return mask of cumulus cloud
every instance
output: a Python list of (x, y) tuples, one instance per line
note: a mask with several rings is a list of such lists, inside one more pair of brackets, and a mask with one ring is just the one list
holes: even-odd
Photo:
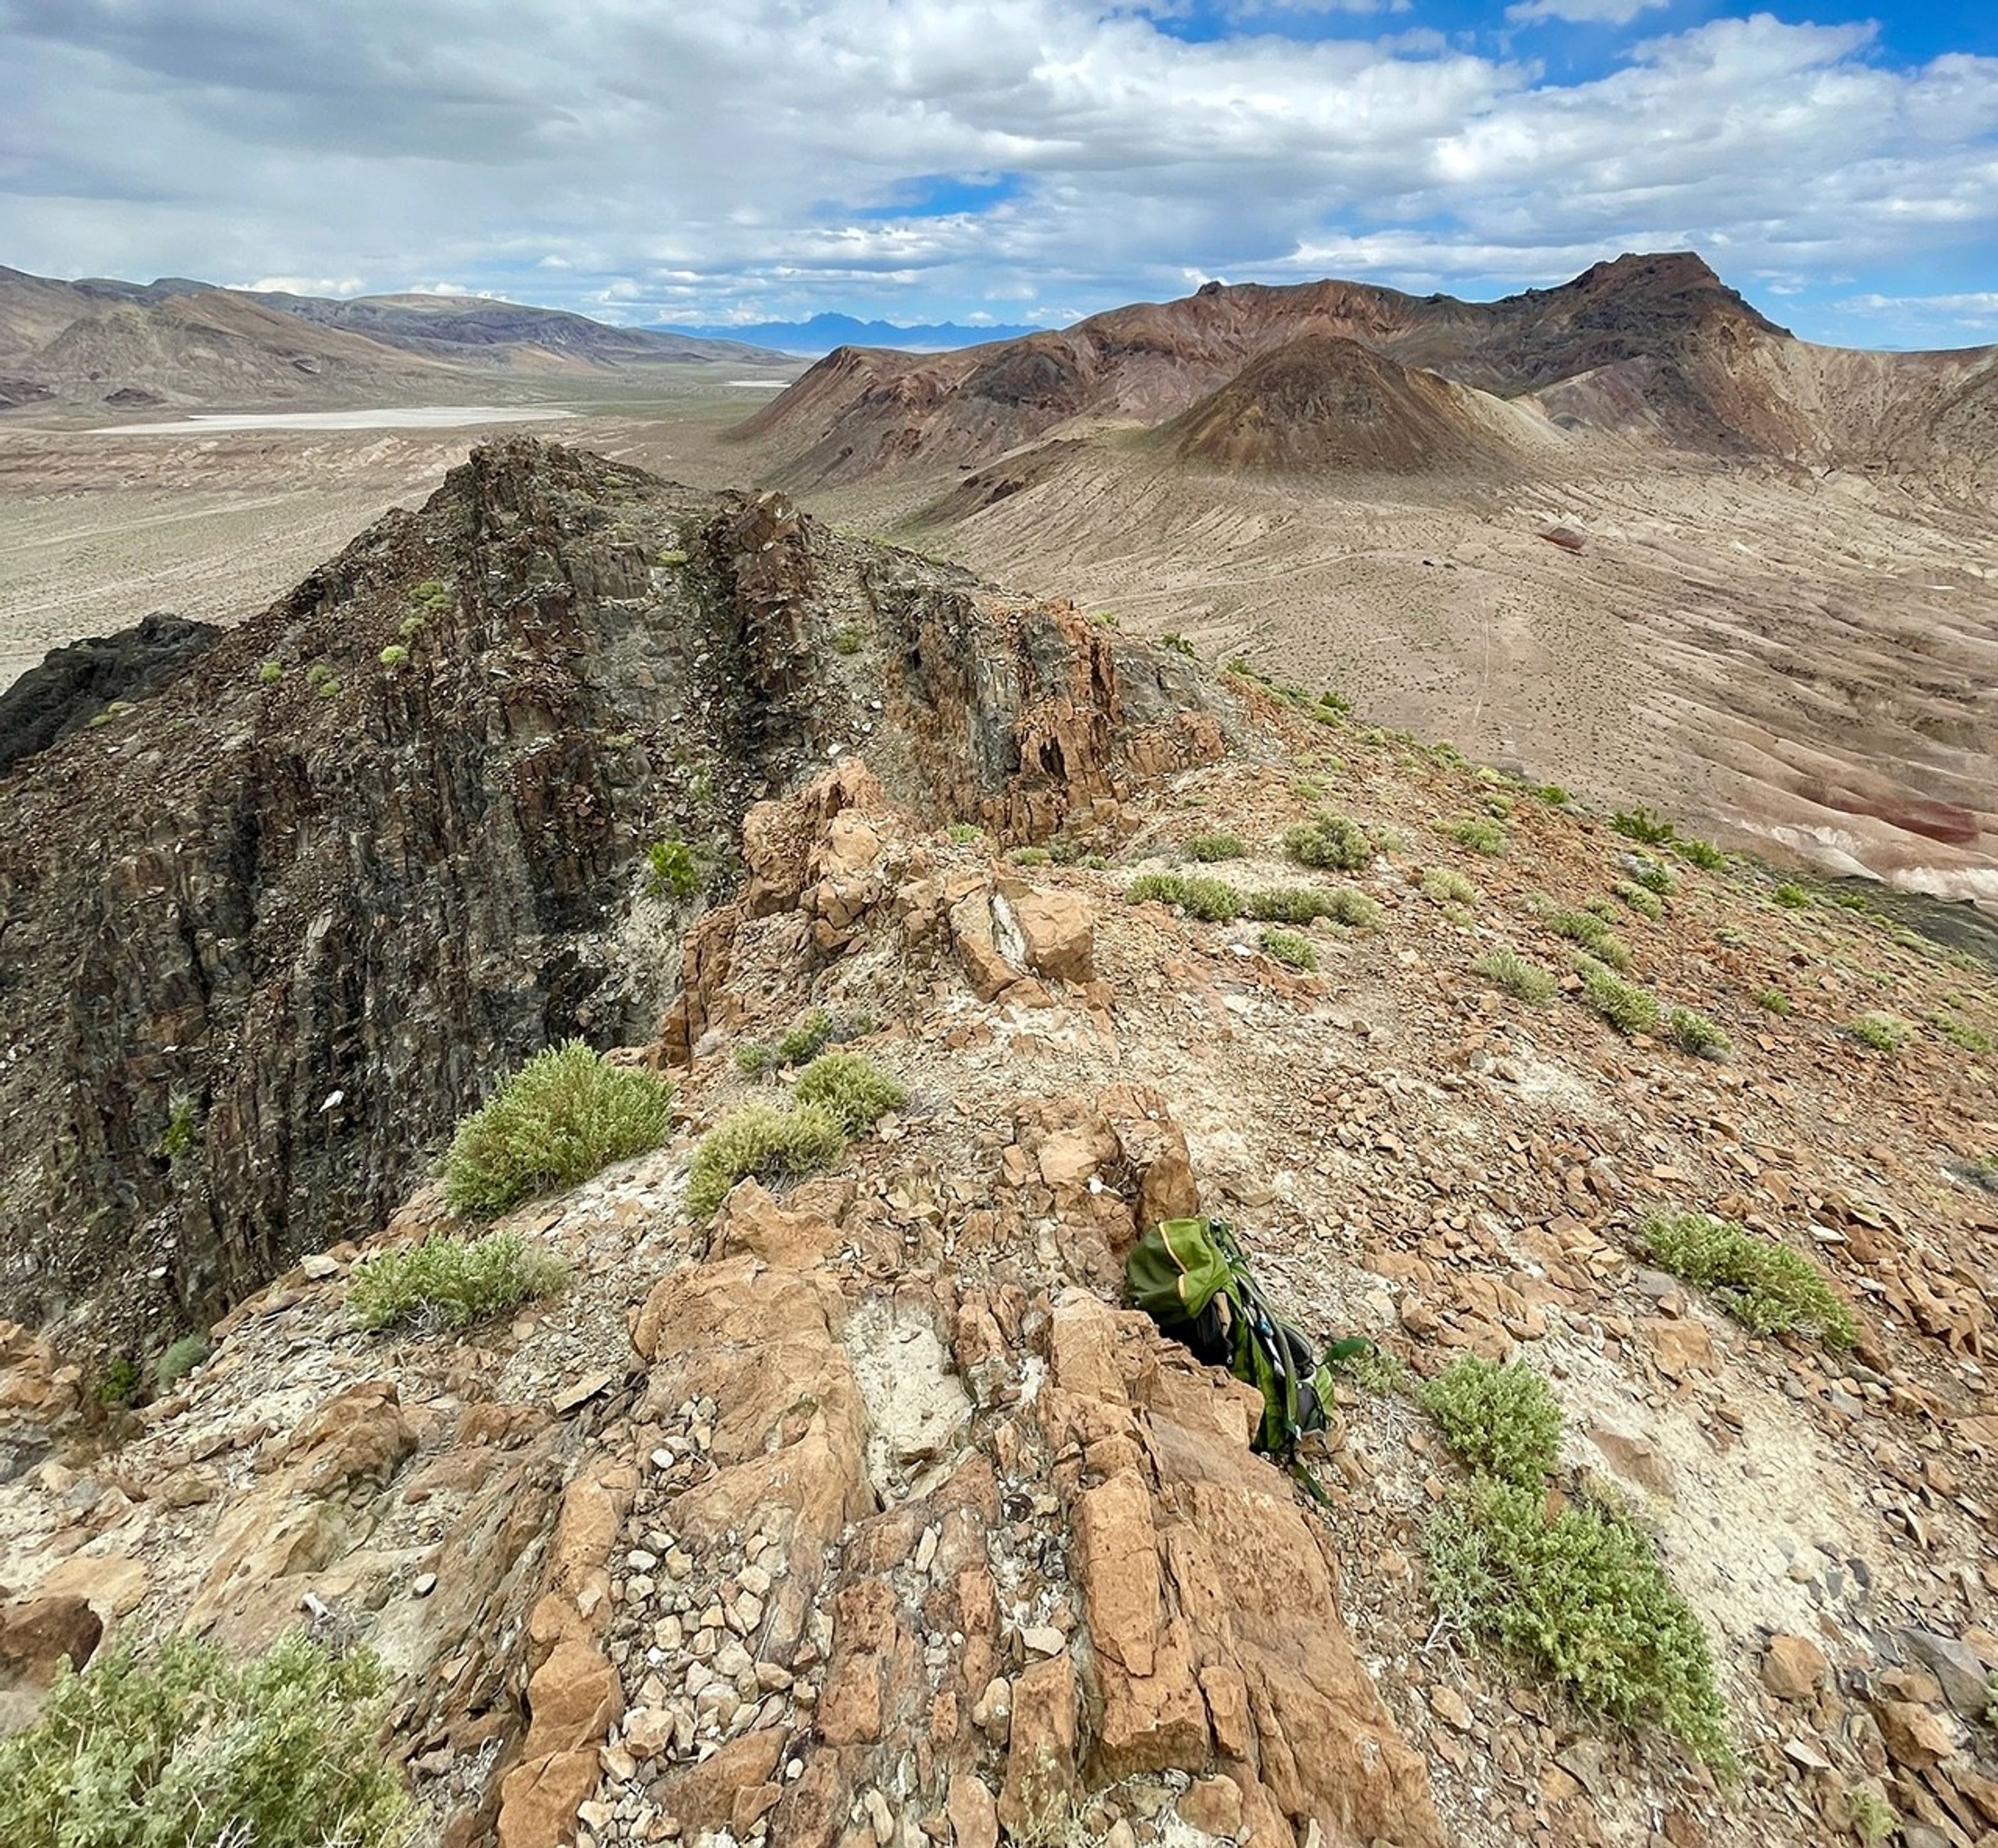
[[(1619, 249), (1697, 245), (1727, 274), (1787, 282), (1835, 271), (1872, 287), (1885, 268), (1998, 245), (1998, 60), (1960, 55), (1896, 69), (1860, 28), (1727, 18), (1633, 45), (1604, 74), (1558, 81), (1492, 42), (1323, 35), (1291, 0), (1256, 0), (1234, 34), (1175, 36), (1171, 20), (1069, 0), (994, 0), (976, 9), (912, 0), (721, 0), (702, 9), (604, 0), (330, 0), (309, 9), (243, 0), (0, 0), (0, 258), (54, 271), (361, 277), (378, 290), (444, 274), (464, 288), (576, 305), (614, 304), (624, 320), (788, 317), (830, 307), (928, 320), (1000, 302), (1004, 319), (1180, 292), (1188, 270), (1236, 278), (1359, 272), (1416, 288), (1554, 280)], [(1545, 0), (1596, 12), (1631, 0)]]

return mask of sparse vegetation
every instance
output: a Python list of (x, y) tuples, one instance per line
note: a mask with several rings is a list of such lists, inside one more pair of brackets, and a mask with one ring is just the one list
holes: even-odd
[(1630, 811), (1619, 810), (1613, 814), (1611, 825), (1618, 834), (1649, 845), (1664, 845), (1675, 842), (1676, 838), (1674, 826), (1641, 805)]
[(1439, 905), (1471, 905), (1478, 897), (1477, 888), (1467, 877), (1452, 869), (1442, 867), (1431, 867), (1423, 875), (1421, 888), (1424, 896)]
[(1866, 1848), (1886, 1848), (1899, 1829), (1899, 1818), (1896, 1810), (1875, 1791), (1863, 1786), (1855, 1786), (1844, 1791), (1844, 1800), (1851, 1831)]
[(1188, 658), (1194, 657), (1195, 648), (1184, 635), (1176, 631), (1168, 631), (1159, 637), (1160, 647)]
[(1680, 1048), (1696, 1057), (1718, 1061), (1731, 1048), (1731, 1040), (1726, 1032), (1703, 1016), (1681, 1007), (1670, 1007), (1664, 1020), (1667, 1035)]
[(1638, 884), (1626, 881), (1619, 883), (1613, 889), (1616, 896), (1627, 908), (1654, 922), (1663, 916), (1664, 903), (1655, 893)]
[(1946, 1039), (1964, 1050), (1981, 1056), (1991, 1055), (1998, 1048), (1991, 1035), (1960, 1017), (1941, 1009), (1930, 1016), (1930, 1024)]
[(1323, 918), (1348, 929), (1369, 929), (1378, 924), (1381, 913), (1378, 903), (1353, 887), (1263, 888), (1247, 894), (1243, 903), (1246, 914), (1257, 921), (1293, 926), (1305, 926)]
[(169, 1345), (162, 1352), (154, 1366), (155, 1383), (161, 1391), (167, 1391), (209, 1358), (213, 1349), (206, 1335), (196, 1333), (181, 1337)]
[(1751, 991), (1751, 997), (1756, 1005), (1766, 1011), (1781, 1017), (1788, 1017), (1794, 1011), (1792, 1002), (1782, 991), (1772, 987), (1759, 987)]
[(1177, 907), (1194, 918), (1209, 922), (1232, 922), (1245, 909), (1244, 896), (1236, 888), (1219, 879), (1201, 876), (1186, 876), (1173, 872), (1143, 875), (1129, 884), (1125, 893), (1129, 903), (1158, 902)]
[(983, 830), (970, 822), (959, 821), (951, 824), (947, 831), (949, 838), (954, 845), (965, 845), (975, 842), (983, 838)]
[(508, 1311), (524, 1302), (558, 1293), (567, 1282), (567, 1267), (556, 1254), (511, 1231), (499, 1231), (470, 1240), (437, 1233), (413, 1245), (365, 1259), (354, 1267), (347, 1290), (347, 1307), (357, 1325), (374, 1331), (407, 1322), (433, 1322), (452, 1328), (465, 1327)]
[(671, 568), (683, 565), (688, 562), (689, 554), (685, 550), (677, 549), (662, 550), (656, 556), (655, 563), (661, 568)]
[(1183, 849), (1189, 858), (1204, 864), (1243, 858), (1247, 853), (1246, 845), (1239, 837), (1229, 833), (1215, 832), (1195, 834), (1187, 838)]
[(1543, 913), (1544, 923), (1557, 935), (1580, 945), (1595, 961), (1619, 972), (1628, 971), (1633, 959), (1627, 945), (1611, 930), (1606, 921), (1586, 910), (1569, 910), (1556, 908)]
[(1008, 857), (1011, 864), (1019, 866), (1039, 866), (1050, 864), (1053, 857), (1049, 850), (1044, 847), (1028, 845), (1011, 849)]
[(369, 1650), (342, 1653), (292, 1632), (247, 1665), (230, 1667), (216, 1645), (183, 1636), (169, 1636), (143, 1656), (127, 1640), (102, 1655), (81, 1675), (63, 1667), (33, 1722), (0, 1743), (0, 1840), (18, 1848), (402, 1848), (410, 1838), (414, 1812), (396, 1765), (376, 1743), (387, 1706), (389, 1677)]
[(1892, 1014), (1881, 1012), (1869, 1012), (1858, 1016), (1847, 1024), (1845, 1031), (1848, 1036), (1878, 1052), (1890, 1055), (1899, 1052), (1911, 1038), (1913, 1030), (1909, 1022)]
[(1658, 1024), (1660, 1009), (1655, 997), (1640, 986), (1626, 981), (1600, 963), (1585, 958), (1578, 959), (1578, 972), (1582, 978), (1584, 1000), (1588, 1006), (1616, 1031), (1626, 1037), (1652, 1031)]
[(256, 678), (259, 683), (267, 686), (276, 683), (282, 678), (283, 668), (280, 663), (274, 659), (268, 658), (260, 662), (256, 672)]
[(1669, 896), (1675, 889), (1677, 882), (1669, 869), (1661, 862), (1648, 856), (1637, 855), (1630, 856), (1626, 863), (1633, 882), (1649, 891), (1661, 896)]
[(1857, 1339), (1858, 1327), (1850, 1309), (1835, 1294), (1817, 1265), (1785, 1244), (1752, 1235), (1739, 1223), (1696, 1212), (1655, 1214), (1644, 1222), (1643, 1233), (1658, 1266), (1708, 1292), (1734, 1318), (1759, 1335), (1796, 1332), (1813, 1336), (1834, 1347), (1848, 1347)]
[(803, 1066), (814, 1059), (828, 1045), (859, 1038), (873, 1031), (874, 1023), (868, 1016), (835, 1016), (824, 1007), (814, 1007), (800, 1017), (778, 1040), (775, 1048), (776, 1063), (786, 1066)]
[(1269, 927), (1261, 932), (1260, 945), (1264, 952), (1283, 965), (1303, 972), (1315, 970), (1319, 965), (1316, 950), (1307, 938), (1295, 931), (1280, 927)]
[(398, 635), (405, 643), (413, 639), (420, 633), (425, 627), (426, 617), (420, 613), (412, 613), (404, 617), (398, 625)]
[(1702, 838), (1675, 837), (1668, 845), (1671, 851), (1693, 865), (1708, 871), (1720, 871), (1727, 865), (1727, 855), (1715, 845)]
[(1523, 1364), (1499, 1365), (1474, 1353), (1464, 1353), (1440, 1373), (1417, 1386), (1415, 1397), (1438, 1425), (1454, 1455), (1474, 1473), (1523, 1487), (1537, 1487), (1553, 1472), (1559, 1457), (1562, 1416), (1540, 1374)]
[(821, 1105), (804, 1103), (785, 1111), (761, 1104), (748, 1104), (726, 1117), (703, 1141), (690, 1166), (687, 1211), (700, 1218), (713, 1214), (736, 1183), (752, 1176), (767, 1184), (801, 1179), (834, 1166), (844, 1155), (847, 1140), (837, 1118)]
[(1472, 964), (1474, 972), (1516, 1000), (1537, 1004), (1551, 1000), (1558, 986), (1554, 975), (1513, 949), (1503, 948), (1482, 955)]
[(1496, 855), (1503, 851), (1507, 837), (1504, 827), (1494, 820), (1468, 815), (1455, 822), (1450, 831), (1452, 838), (1462, 845), (1487, 855)]
[(613, 1162), (631, 1158), (659, 1145), (669, 1121), (672, 1087), (649, 1072), (614, 1068), (580, 1039), (543, 1051), (503, 1081), (491, 1099), (459, 1124), (446, 1158), (443, 1191), (452, 1210), (476, 1218), (492, 1218), (538, 1193), (576, 1184)]
[(842, 626), (835, 632), (831, 638), (831, 646), (835, 652), (843, 656), (852, 656), (859, 652), (865, 643), (865, 632), (858, 623), (849, 623)]
[(746, 1078), (755, 1079), (767, 1076), (776, 1066), (775, 1056), (771, 1048), (760, 1042), (748, 1042), (738, 1048), (734, 1055), (734, 1062), (738, 1073)]
[(1350, 819), (1329, 810), (1321, 812), (1313, 820), (1289, 827), (1282, 838), (1285, 854), (1295, 862), (1310, 867), (1350, 871), (1362, 869), (1373, 859), (1374, 845), (1363, 827)]
[(1772, 895), (1776, 904), (1788, 909), (1802, 909), (1808, 907), (1813, 901), (1813, 894), (1808, 888), (1793, 882), (1783, 882), (1775, 887)]
[(142, 1383), (142, 1372), (136, 1362), (126, 1356), (118, 1357), (105, 1364), (96, 1378), (92, 1394), (99, 1405), (112, 1409), (129, 1408), (137, 1401)]
[(704, 883), (701, 864), (693, 848), (677, 838), (669, 837), (653, 841), (647, 848), (648, 890), (653, 898), (684, 901), (699, 893)]
[(406, 664), (410, 658), (410, 651), (406, 647), (399, 644), (392, 644), (382, 649), (378, 658), (380, 665), (392, 668), (398, 668)]
[(168, 1122), (159, 1145), (159, 1153), (175, 1167), (200, 1149), (201, 1130), (197, 1100), (188, 1093), (176, 1090), (169, 1097)]
[(865, 1055), (852, 1052), (827, 1052), (816, 1057), (799, 1075), (793, 1093), (800, 1104), (821, 1106), (851, 1137), (866, 1134), (887, 1113), (900, 1109), (907, 1100), (907, 1089)]
[(1488, 1479), (1473, 1481), (1432, 1519), (1425, 1535), (1431, 1593), (1439, 1608), (1470, 1633), (1485, 1637), (1562, 1687), (1583, 1707), (1628, 1726), (1658, 1723), (1707, 1762), (1727, 1763), (1726, 1709), (1716, 1683), (1709, 1643), (1698, 1618), (1667, 1577), (1651, 1542), (1624, 1513), (1583, 1500), (1568, 1501), (1550, 1515), (1543, 1484), (1524, 1486)]

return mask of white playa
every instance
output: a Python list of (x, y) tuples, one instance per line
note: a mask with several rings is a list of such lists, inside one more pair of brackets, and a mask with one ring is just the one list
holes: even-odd
[(569, 418), (576, 413), (560, 408), (450, 406), (384, 408), (354, 410), (257, 413), (198, 413), (174, 421), (97, 427), (87, 434), (150, 434), (254, 430), (340, 430), (379, 429), (443, 429), (489, 423), (538, 421)]

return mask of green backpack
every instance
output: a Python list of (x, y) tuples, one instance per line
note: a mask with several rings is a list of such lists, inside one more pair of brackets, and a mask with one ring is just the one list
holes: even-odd
[(1131, 1301), (1149, 1313), (1163, 1332), (1186, 1345), (1204, 1363), (1221, 1366), (1262, 1393), (1265, 1410), (1253, 1447), (1293, 1463), (1299, 1439), (1326, 1426), (1333, 1397), (1332, 1364), (1366, 1350), (1371, 1345), (1363, 1336), (1340, 1340), (1318, 1354), (1301, 1332), (1273, 1314), (1253, 1282), (1245, 1256), (1225, 1224), (1205, 1218), (1163, 1221), (1140, 1239), (1126, 1260), (1126, 1283)]

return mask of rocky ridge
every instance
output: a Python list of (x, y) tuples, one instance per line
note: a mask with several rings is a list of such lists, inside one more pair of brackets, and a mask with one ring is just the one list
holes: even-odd
[[(1754, 867), (1675, 869), (1656, 919), (1628, 908), (1633, 978), (1733, 1035), (1723, 1060), (1615, 1034), (1568, 991), (1540, 1008), (1502, 996), (1471, 964), (1502, 945), (1560, 966), (1544, 900), (1574, 908), (1629, 879), (1629, 840), (1440, 751), (1298, 708), (1241, 679), (1183, 713), (1245, 713), (1236, 745), (1129, 780), (1069, 745), (1032, 785), (988, 791), (988, 833), (939, 826), (912, 745), (800, 754), (740, 817), (734, 889), (660, 948), (679, 967), (629, 1048), (677, 1080), (676, 1128), (663, 1148), (505, 1221), (570, 1260), (566, 1294), (468, 1332), (363, 1333), (344, 1307), (355, 1263), (448, 1224), (429, 1190), (365, 1217), (216, 1322), (213, 1357), (130, 1418), (107, 1421), (71, 1352), (22, 1329), (0, 1337), (0, 1698), (29, 1711), (56, 1653), (188, 1625), (247, 1651), (296, 1622), (374, 1646), (399, 1678), (388, 1743), (451, 1848), (666, 1842), (897, 1848), (1066, 1840), (1116, 1845), (1849, 1843), (1879, 1803), (1910, 1848), (1984, 1843), (1998, 1825), (1998, 1757), (1980, 1696), (1998, 1660), (1998, 1402), (1990, 1387), (1993, 972), (1823, 899), (1797, 909)], [(1420, 1528), (1458, 1472), (1407, 1400), (1353, 1387), (1312, 1468), (1329, 1511), (1249, 1451), (1246, 1394), (1117, 1307), (1120, 1256), (1144, 1223), (1198, 1205), (1238, 1224), (1277, 1307), (1319, 1334), (1367, 1332), (1419, 1375), (1464, 1349), (1521, 1358), (1547, 1378), (1568, 1419), (1559, 1494), (1595, 1479), (1630, 1500), (1712, 1636), (1742, 1771), (1723, 1784), (1656, 1739), (1608, 1727), (1438, 1622), (1425, 1594)], [(817, 1006), (876, 1023), (861, 1044), (911, 1092), (837, 1172), (776, 1197), (745, 1182), (711, 1225), (685, 1214), (686, 1166), (702, 1133), (745, 1099), (783, 1094), (735, 1059)], [(1191, 835), (1236, 834), (1243, 856), (1211, 867), (1244, 887), (1316, 883), (1280, 855), (1282, 832), (1329, 802), (1369, 830), (1372, 929), (1312, 926), (1315, 972), (1274, 960), (1255, 927), (1128, 902), (1132, 879), (1180, 863)], [(1727, 1213), (1817, 1256), (1861, 1325), (1849, 1354), (1751, 1334), (1646, 1258), (1644, 1214), (1682, 1205)], [(999, 831), (1059, 818), (1063, 865), (1003, 848)], [(1882, 1009), (1908, 1028), (1893, 1054), (1848, 1031)], [(1505, 809), (1495, 856), (1457, 837)]]

